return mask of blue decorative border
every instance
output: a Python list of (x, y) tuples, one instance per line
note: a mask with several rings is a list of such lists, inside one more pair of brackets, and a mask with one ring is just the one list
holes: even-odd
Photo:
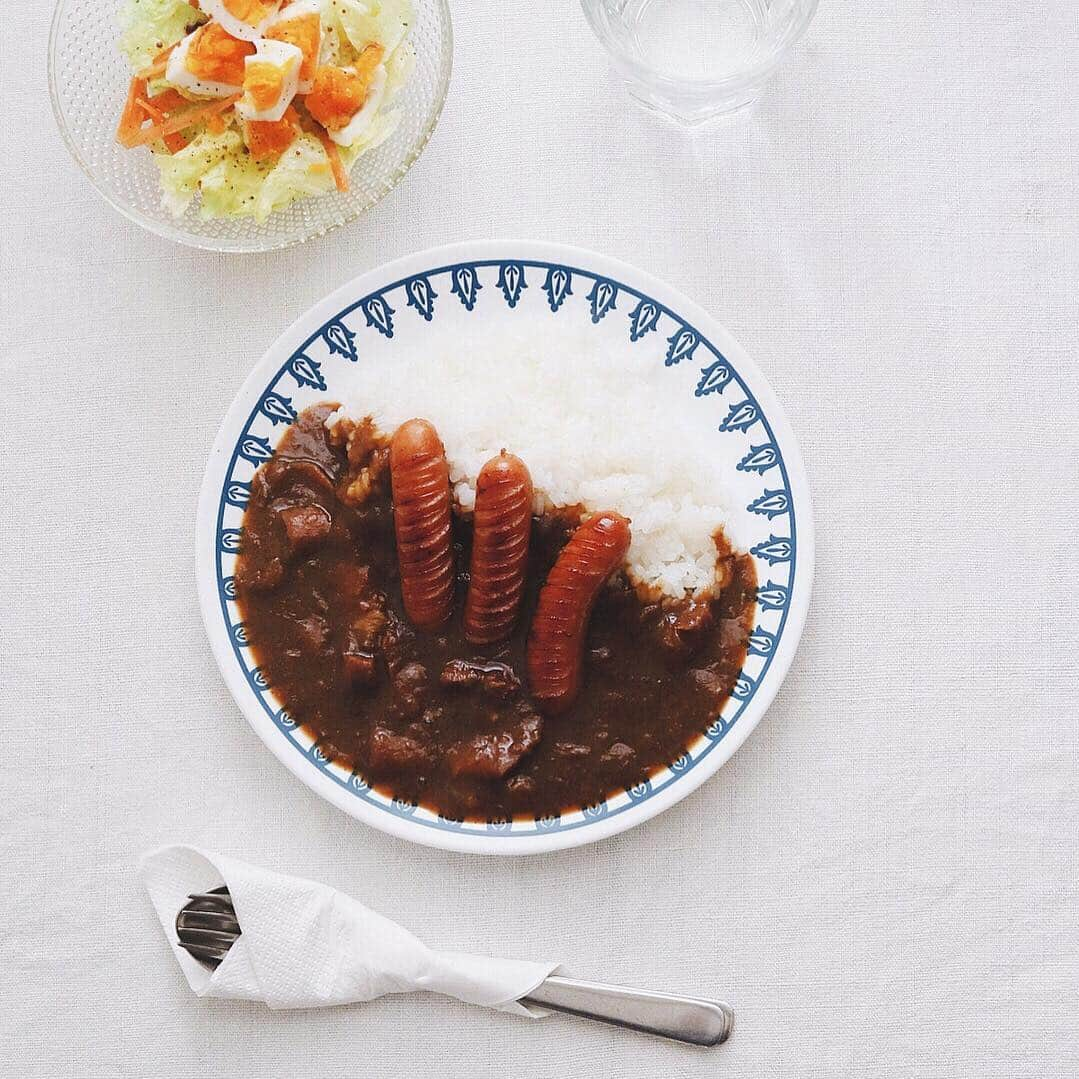
[[(623, 283), (577, 267), (540, 261), (491, 259), (450, 264), (404, 278), (359, 299), (323, 324), (278, 370), (247, 419), (232, 451), (219, 502), (216, 529), (216, 568), (220, 608), (235, 659), (269, 719), (307, 760), (349, 793), (386, 812), (436, 830), (513, 837), (572, 830), (618, 815), (651, 798), (700, 765), (734, 726), (756, 694), (778, 650), (786, 624), (795, 580), (797, 551), (796, 515), (788, 472), (774, 432), (752, 391), (731, 364), (700, 331), (656, 300)], [(236, 610), (235, 582), (230, 572), (239, 543), (238, 525), (248, 496), (250, 473), (271, 456), (279, 425), (289, 424), (296, 413), (290, 396), (296, 389), (326, 391), (324, 364), (360, 362), (359, 334), (374, 333), (392, 339), (396, 320), (407, 314), (431, 323), (441, 303), (459, 303), (469, 313), (476, 307), (482, 290), (491, 290), (511, 310), (515, 310), (525, 289), (540, 287), (554, 316), (568, 300), (588, 304), (593, 325), (612, 317), (626, 318), (630, 342), (659, 341), (666, 367), (693, 362), (701, 367), (694, 397), (724, 396), (735, 386), (742, 396), (732, 397), (718, 432), (747, 437), (748, 446), (736, 469), (761, 479), (760, 494), (745, 509), (766, 519), (769, 535), (750, 549), (757, 562), (759, 584), (755, 620), (745, 666), (721, 713), (689, 751), (644, 782), (598, 804), (558, 816), (479, 823), (448, 820), (419, 807), (374, 792), (363, 776), (326, 758), (315, 738), (278, 705), (261, 672), (244, 658), (248, 647), (243, 625), (229, 613)], [(364, 318), (364, 327), (355, 328), (344, 321), (358, 311)], [(497, 280), (481, 281), (480, 270), (498, 269)], [(527, 281), (528, 269), (542, 271), (542, 280)], [(321, 360), (308, 354), (320, 345)], [(664, 320), (670, 323), (670, 332), (658, 330)], [(436, 290), (433, 278), (446, 277)]]

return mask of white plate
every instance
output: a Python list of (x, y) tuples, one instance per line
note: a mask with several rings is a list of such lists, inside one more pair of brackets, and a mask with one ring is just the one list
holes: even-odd
[[(422, 252), (376, 269), (343, 286), (296, 321), (261, 358), (230, 407), (211, 452), (200, 495), (197, 524), (197, 577), (201, 608), (213, 651), (239, 708), (270, 749), (300, 779), (336, 806), (383, 831), (423, 844), (460, 851), (508, 854), (535, 853), (580, 845), (620, 832), (656, 815), (695, 789), (728, 760), (760, 720), (787, 672), (801, 634), (808, 606), (813, 564), (813, 526), (809, 491), (799, 449), (779, 404), (763, 375), (726, 330), (699, 308), (660, 281), (617, 260), (574, 248), (540, 243), (480, 241)], [(383, 797), (348, 767), (326, 759), (315, 739), (284, 711), (254, 665), (234, 598), (232, 577), (249, 481), (296, 413), (312, 403), (346, 396), (350, 368), (367, 354), (391, 355), (394, 347), (414, 347), (442, 320), (511, 320), (528, 317), (573, 320), (626, 350), (644, 350), (684, 396), (685, 412), (679, 423), (700, 425), (737, 477), (738, 531), (755, 557), (760, 586), (749, 652), (736, 688), (719, 718), (682, 757), (644, 783), (585, 809), (547, 818), (484, 823), (448, 821), (420, 807)]]

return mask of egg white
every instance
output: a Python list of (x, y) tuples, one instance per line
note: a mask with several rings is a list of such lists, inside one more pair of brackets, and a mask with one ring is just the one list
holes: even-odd
[(387, 79), (387, 72), (385, 66), (380, 64), (375, 70), (366, 100), (363, 105), (343, 128), (328, 132), (330, 138), (339, 145), (348, 147), (364, 134), (371, 125), (384, 97)]
[[(285, 5), (270, 21), (266, 26), (264, 32), (268, 31), (271, 27), (305, 15), (315, 14), (319, 17), (320, 27), (319, 47), (316, 51), (316, 67), (321, 53), (322, 37), (322, 3), (318, 0), (296, 0)], [(303, 94), (309, 93), (313, 87), (313, 79), (298, 81), (298, 93)]]
[(189, 50), (194, 39), (201, 32), (201, 27), (183, 38), (169, 56), (166, 67), (165, 79), (175, 86), (197, 95), (218, 98), (228, 97), (239, 93), (242, 88), (237, 85), (200, 79), (187, 69), (186, 63)]
[(269, 63), (285, 72), (280, 93), (276, 102), (270, 108), (260, 109), (249, 103), (246, 96), (235, 104), (236, 112), (244, 119), (250, 121), (279, 121), (298, 92), (299, 71), (302, 60), (302, 50), (289, 43), (270, 40), (261, 40), (256, 43), (256, 54), (245, 59), (245, 66), (255, 63)]
[(261, 37), (267, 27), (277, 15), (277, 10), (273, 10), (257, 24), (250, 24), (242, 21), (230, 13), (225, 6), (225, 0), (200, 0), (200, 7), (202, 11), (216, 21), (232, 36), (244, 40), (255, 42)]

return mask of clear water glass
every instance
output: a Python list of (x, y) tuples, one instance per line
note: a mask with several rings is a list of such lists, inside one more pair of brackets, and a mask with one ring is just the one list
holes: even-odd
[(684, 124), (695, 124), (718, 117), (735, 115), (751, 109), (789, 50), (802, 37), (815, 13), (818, 0), (581, 0), (584, 13), (632, 97), (645, 106)]

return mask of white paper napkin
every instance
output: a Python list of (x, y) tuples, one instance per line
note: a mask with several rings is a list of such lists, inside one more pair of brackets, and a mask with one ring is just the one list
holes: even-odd
[[(167, 846), (142, 856), (141, 865), (144, 881), (168, 939), (192, 989), (197, 995), (262, 1001), (274, 1009), (314, 1007), (368, 1001), (386, 994), (425, 990), (445, 994), (470, 1003), (534, 1018), (547, 1013), (517, 1003), (557, 968), (558, 963), (534, 963), (431, 950), (402, 927), (335, 889), (306, 879), (274, 873), (228, 857), (187, 846)], [(219, 966), (212, 972), (188, 954), (178, 943), (174, 919), (190, 893), (208, 890), (223, 883), (228, 886), (242, 933)]]

